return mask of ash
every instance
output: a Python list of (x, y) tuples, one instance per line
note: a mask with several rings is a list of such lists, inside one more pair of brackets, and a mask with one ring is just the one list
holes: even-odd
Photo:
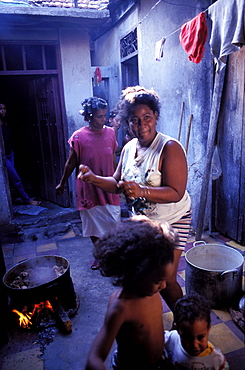
[(49, 343), (53, 342), (56, 332), (57, 334), (58, 329), (54, 327), (48, 327), (50, 328), (46, 328), (38, 333), (38, 340), (35, 342), (40, 345), (40, 349), (41, 355), (37, 356), (40, 358), (42, 358), (44, 354), (45, 348)]

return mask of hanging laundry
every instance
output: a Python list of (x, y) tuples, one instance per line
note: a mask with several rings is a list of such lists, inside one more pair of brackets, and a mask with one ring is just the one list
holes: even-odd
[(196, 16), (196, 17), (184, 24), (181, 28), (180, 36), (179, 37), (181, 45), (188, 55), (189, 60), (195, 63), (199, 63), (203, 57), (204, 53), (204, 47), (207, 40), (208, 32), (207, 30), (206, 17), (204, 12), (202, 12)]
[(208, 15), (212, 22), (212, 26), (210, 40), (211, 51), (213, 55), (216, 66), (216, 72), (220, 71), (226, 63), (227, 57), (230, 53), (238, 51), (241, 46), (245, 44), (245, 0), (219, 0), (208, 8)]
[(157, 41), (155, 47), (155, 59), (156, 61), (160, 61), (160, 60), (163, 56), (163, 47), (165, 43), (166, 39), (166, 38), (162, 37), (164, 38), (161, 38), (161, 40)]
[(94, 84), (95, 86), (99, 85), (99, 84), (102, 80), (102, 75), (101, 71), (99, 67), (96, 67), (96, 68), (94, 72)]

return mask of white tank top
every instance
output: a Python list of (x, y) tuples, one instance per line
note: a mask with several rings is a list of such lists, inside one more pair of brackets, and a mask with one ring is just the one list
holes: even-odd
[[(126, 144), (124, 148), (124, 152), (121, 175), (121, 179), (127, 181), (134, 181), (140, 185), (152, 187), (161, 187), (161, 173), (159, 170), (159, 163), (162, 151), (166, 143), (170, 140), (176, 141), (182, 146), (178, 141), (171, 137), (158, 132), (155, 138), (149, 147), (145, 150), (143, 154), (136, 157), (136, 146), (138, 141), (137, 137), (133, 139)], [(143, 214), (151, 219), (159, 222), (166, 221), (172, 224), (178, 221), (191, 208), (191, 201), (188, 192), (186, 191), (180, 202), (164, 203), (156, 203), (140, 198), (135, 199), (133, 207), (136, 214)]]

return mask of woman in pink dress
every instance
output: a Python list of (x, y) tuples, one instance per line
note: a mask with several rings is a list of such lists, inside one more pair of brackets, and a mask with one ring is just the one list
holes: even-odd
[[(63, 175), (56, 189), (57, 196), (63, 194), (66, 182), (71, 174), (76, 169), (76, 174), (81, 163), (88, 165), (98, 176), (112, 176), (115, 170), (116, 160), (115, 152), (117, 148), (117, 142), (113, 128), (105, 126), (106, 119), (107, 104), (105, 100), (95, 97), (91, 97), (82, 103), (83, 109), (80, 113), (84, 116), (84, 120), (88, 122), (88, 126), (82, 127), (74, 132), (68, 141), (70, 148), (69, 156), (65, 164)], [(76, 200), (77, 208), (80, 212), (82, 222), (83, 236), (90, 237), (93, 244), (99, 238), (103, 236), (104, 232), (112, 225), (116, 222), (120, 221), (120, 204), (119, 195), (106, 192), (92, 184), (83, 182), (76, 179)], [(91, 263), (91, 269), (98, 269), (97, 261), (96, 260)]]

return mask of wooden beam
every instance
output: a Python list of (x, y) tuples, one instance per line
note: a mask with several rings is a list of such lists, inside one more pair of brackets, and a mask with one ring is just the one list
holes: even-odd
[(185, 148), (186, 152), (187, 155), (188, 152), (189, 143), (190, 135), (191, 126), (192, 124), (193, 114), (191, 114), (189, 120), (187, 133), (186, 142)]
[(180, 119), (179, 128), (178, 136), (178, 140), (179, 142), (181, 137), (182, 123), (183, 118), (184, 106), (184, 102), (182, 102), (181, 109)]
[(200, 200), (198, 217), (197, 222), (196, 236), (196, 240), (200, 240), (202, 235), (205, 213), (207, 198), (208, 190), (210, 179), (211, 165), (214, 148), (216, 134), (219, 115), (221, 101), (223, 89), (226, 67), (225, 65), (219, 73), (215, 72), (214, 88), (213, 93), (211, 110), (208, 135), (207, 144), (206, 158), (203, 176), (203, 180), (202, 184)]

